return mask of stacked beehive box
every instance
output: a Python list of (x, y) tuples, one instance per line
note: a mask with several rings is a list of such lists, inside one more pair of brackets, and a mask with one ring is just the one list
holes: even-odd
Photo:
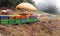
[(29, 15), (0, 15), (0, 24), (2, 24), (9, 25), (10, 23), (10, 25), (13, 24), (26, 23), (37, 22), (38, 21), (37, 16)]

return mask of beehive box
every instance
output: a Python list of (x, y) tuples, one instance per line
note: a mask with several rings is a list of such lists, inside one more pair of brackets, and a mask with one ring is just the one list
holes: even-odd
[(30, 22), (30, 18), (26, 18), (25, 21), (26, 19), (26, 23)]
[(20, 23), (22, 21), (19, 19), (15, 19), (15, 23)]
[(34, 16), (30, 16), (30, 22), (34, 22)]
[(26, 19), (22, 19), (21, 18), (20, 23), (26, 23)]
[(37, 22), (39, 20), (36, 18), (34, 18), (34, 22)]
[(36, 16), (30, 15), (4, 15), (0, 16), (0, 24), (4, 24), (9, 25), (10, 23), (10, 25), (14, 24), (18, 23), (16, 24), (22, 23), (26, 23), (37, 22), (38, 20)]
[(9, 19), (15, 19), (15, 16), (13, 15), (9, 15)]
[(0, 16), (1, 21), (3, 19), (8, 19), (8, 16), (4, 15), (2, 16)]
[(21, 15), (20, 17), (21, 19), (25, 19), (27, 17), (25, 15)]
[(13, 19), (9, 19), (8, 23), (9, 21), (9, 24), (15, 24), (15, 20)]
[(4, 25), (10, 24), (8, 22), (8, 21), (9, 20), (0, 20), (0, 23)]
[(16, 14), (15, 19), (20, 19), (21, 15), (17, 15)]

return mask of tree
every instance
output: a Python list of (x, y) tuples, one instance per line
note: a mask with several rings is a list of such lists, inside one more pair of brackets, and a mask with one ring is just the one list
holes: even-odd
[(11, 8), (9, 7), (14, 7), (20, 3), (24, 2), (28, 2), (34, 5), (34, 1), (30, 0), (0, 0), (0, 7), (6, 7)]

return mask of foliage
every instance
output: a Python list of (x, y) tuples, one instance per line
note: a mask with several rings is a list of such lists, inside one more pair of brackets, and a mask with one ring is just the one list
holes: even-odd
[(8, 8), (13, 7), (14, 7), (18, 4), (24, 2), (28, 2), (34, 5), (34, 1), (30, 0), (0, 0), (0, 7), (10, 7)]

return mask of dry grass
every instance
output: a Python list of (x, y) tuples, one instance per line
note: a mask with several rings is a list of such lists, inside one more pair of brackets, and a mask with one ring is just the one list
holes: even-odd
[(4, 26), (0, 25), (0, 30), (1, 36), (60, 36), (60, 20), (57, 18), (53, 19), (55, 18), (50, 19), (52, 18), (47, 19), (47, 18), (42, 19), (44, 18), (42, 17), (40, 17), (40, 22), (28, 24), (21, 24), (23, 25), (19, 24), (21, 25), (16, 25)]
[[(0, 25), (0, 36), (60, 36), (60, 19), (59, 21), (58, 17), (52, 17), (54, 18), (50, 17), (47, 17), (49, 16), (43, 17), (43, 16), (39, 18), (40, 20), (40, 22), (33, 23), (29, 24), (24, 24), (20, 25), (22, 24), (18, 25), (12, 25), (6, 26)], [(52, 14), (51, 16), (53, 16)]]

